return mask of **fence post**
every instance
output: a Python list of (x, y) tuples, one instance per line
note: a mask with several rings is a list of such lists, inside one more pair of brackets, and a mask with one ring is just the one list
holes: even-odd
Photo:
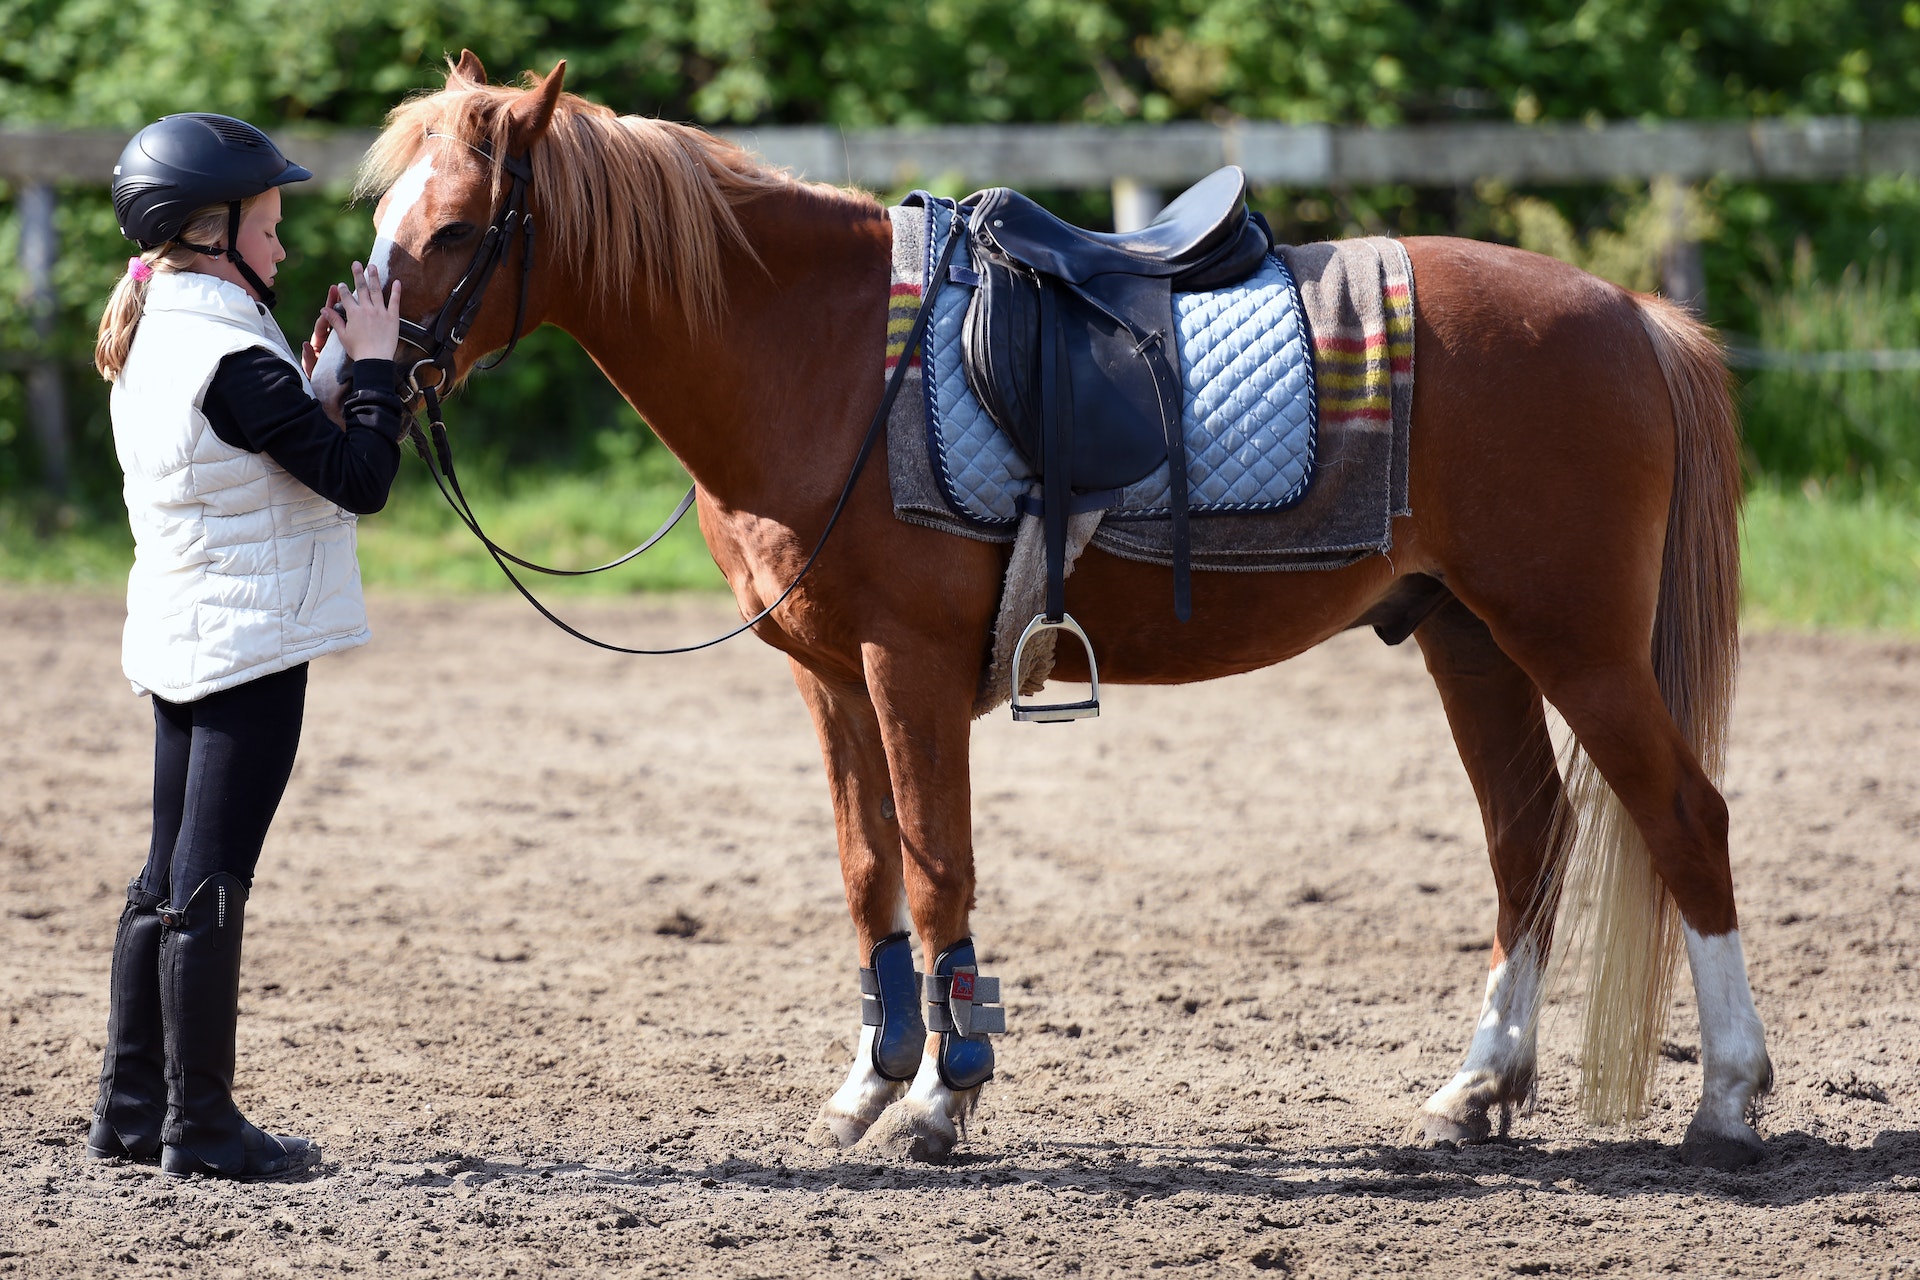
[(1146, 226), (1165, 206), (1160, 188), (1143, 184), (1131, 177), (1121, 176), (1112, 179), (1111, 188), (1115, 231), (1121, 232), (1134, 231)]
[(64, 500), (68, 493), (69, 465), (65, 399), (61, 368), (52, 348), (58, 308), (53, 275), (58, 248), (54, 219), (56, 200), (52, 185), (32, 182), (19, 189), (17, 202), (21, 215), (20, 262), (26, 282), (23, 302), (34, 332), (36, 349), (26, 375), (27, 408), (42, 452), (45, 490), (55, 500)]
[(1653, 189), (1655, 202), (1666, 222), (1666, 238), (1661, 254), (1662, 291), (1670, 300), (1684, 307), (1697, 318), (1704, 316), (1707, 300), (1703, 261), (1694, 223), (1695, 196), (1691, 188), (1671, 176), (1655, 179)]

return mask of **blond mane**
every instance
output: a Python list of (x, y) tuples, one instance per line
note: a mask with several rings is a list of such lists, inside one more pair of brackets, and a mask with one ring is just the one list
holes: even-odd
[[(730, 247), (752, 252), (739, 223), (735, 206), (769, 192), (799, 185), (787, 174), (764, 164), (744, 148), (687, 126), (616, 112), (565, 92), (557, 100), (550, 126), (530, 151), (540, 259), (579, 263), (598, 303), (625, 309), (641, 271), (651, 295), (675, 300), (695, 329), (712, 328), (726, 307), (722, 255)], [(385, 127), (361, 165), (354, 197), (381, 195), (410, 167), (432, 133), (492, 150), (494, 199), (499, 200), (505, 181), (501, 160), (507, 153), (511, 109), (529, 89), (476, 83), (452, 72), (444, 89), (406, 101), (389, 113)]]

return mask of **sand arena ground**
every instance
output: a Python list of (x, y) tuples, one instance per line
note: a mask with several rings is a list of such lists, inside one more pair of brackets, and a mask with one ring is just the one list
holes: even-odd
[[(1699, 1090), (1694, 1015), (1682, 984), (1649, 1118), (1624, 1133), (1585, 1129), (1572, 1112), (1575, 1002), (1557, 1004), (1544, 1032), (1539, 1103), (1506, 1144), (1427, 1152), (1400, 1143), (1409, 1112), (1456, 1067), (1483, 984), (1494, 902), (1477, 812), (1417, 652), (1350, 635), (1281, 668), (1190, 689), (1111, 689), (1103, 719), (1067, 729), (982, 722), (974, 741), (982, 959), (1007, 982), (1010, 1034), (968, 1142), (947, 1166), (909, 1166), (805, 1145), (814, 1110), (843, 1076), (858, 1026), (853, 954), (816, 742), (781, 657), (751, 640), (671, 661), (609, 658), (564, 639), (515, 601), (374, 599), (375, 645), (315, 665), (303, 752), (255, 888), (240, 1020), (241, 1101), (260, 1122), (321, 1139), (326, 1163), (307, 1180), (256, 1186), (167, 1181), (152, 1169), (83, 1163), (84, 1126), (98, 1068), (113, 920), (146, 843), (152, 719), (118, 676), (116, 597), (8, 591), (0, 606), (0, 1275), (200, 1274), (901, 1276), (1224, 1275), (1916, 1275), (1920, 1261), (1920, 645), (1788, 634), (1748, 637), (1728, 788), (1745, 943), (1779, 1081), (1762, 1124), (1767, 1161), (1736, 1175), (1684, 1168), (1673, 1153)], [(709, 635), (732, 615), (724, 600), (581, 605), (592, 625), (637, 638)]]

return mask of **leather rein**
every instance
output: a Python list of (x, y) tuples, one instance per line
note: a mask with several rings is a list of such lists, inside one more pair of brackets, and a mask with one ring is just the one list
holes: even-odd
[[(529, 156), (507, 156), (501, 165), (511, 181), (507, 199), (491, 221), (465, 272), (436, 313), (424, 323), (400, 321), (401, 339), (422, 353), (399, 382), (398, 393), (409, 408), (424, 407), (429, 426), (423, 435), (416, 412), (410, 412), (403, 438), (412, 444), (454, 514), (488, 552), (509, 582), (541, 615), (570, 636), (601, 649), (624, 654), (660, 656), (693, 652), (715, 646), (757, 626), (785, 602), (817, 561), (875, 447), (932, 315), (932, 306), (961, 237), (951, 231), (886, 388), (827, 523), (805, 564), (775, 600), (737, 627), (707, 641), (682, 646), (653, 649), (620, 646), (585, 634), (556, 615), (532, 593), (508, 564), (551, 576), (588, 576), (624, 565), (658, 544), (694, 504), (696, 488), (691, 485), (670, 517), (646, 540), (619, 558), (589, 569), (557, 569), (537, 564), (501, 548), (485, 531), (457, 479), (442, 411), (442, 390), (451, 387), (457, 350), (467, 337), (495, 272), (509, 257), (516, 242), (522, 246), (521, 281), (513, 329), (506, 349), (480, 370), (498, 367), (515, 349), (524, 324), (529, 280), (533, 265), (534, 222), (526, 203), (532, 172)], [(491, 147), (464, 143), (491, 162)], [(431, 384), (420, 379), (426, 369), (436, 373)]]

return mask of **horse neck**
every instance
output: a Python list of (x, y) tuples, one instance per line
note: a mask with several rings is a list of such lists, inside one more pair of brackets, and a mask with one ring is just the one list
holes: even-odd
[(882, 363), (891, 230), (882, 209), (858, 197), (796, 185), (752, 199), (738, 210), (748, 249), (730, 248), (724, 256), (725, 309), (708, 332), (693, 332), (675, 307), (654, 306), (636, 280), (630, 310), (589, 304), (585, 280), (563, 281), (554, 293), (563, 301), (547, 318), (572, 333), (704, 490), (729, 506), (772, 515), (795, 496), (811, 503), (836, 492), (866, 424)]

